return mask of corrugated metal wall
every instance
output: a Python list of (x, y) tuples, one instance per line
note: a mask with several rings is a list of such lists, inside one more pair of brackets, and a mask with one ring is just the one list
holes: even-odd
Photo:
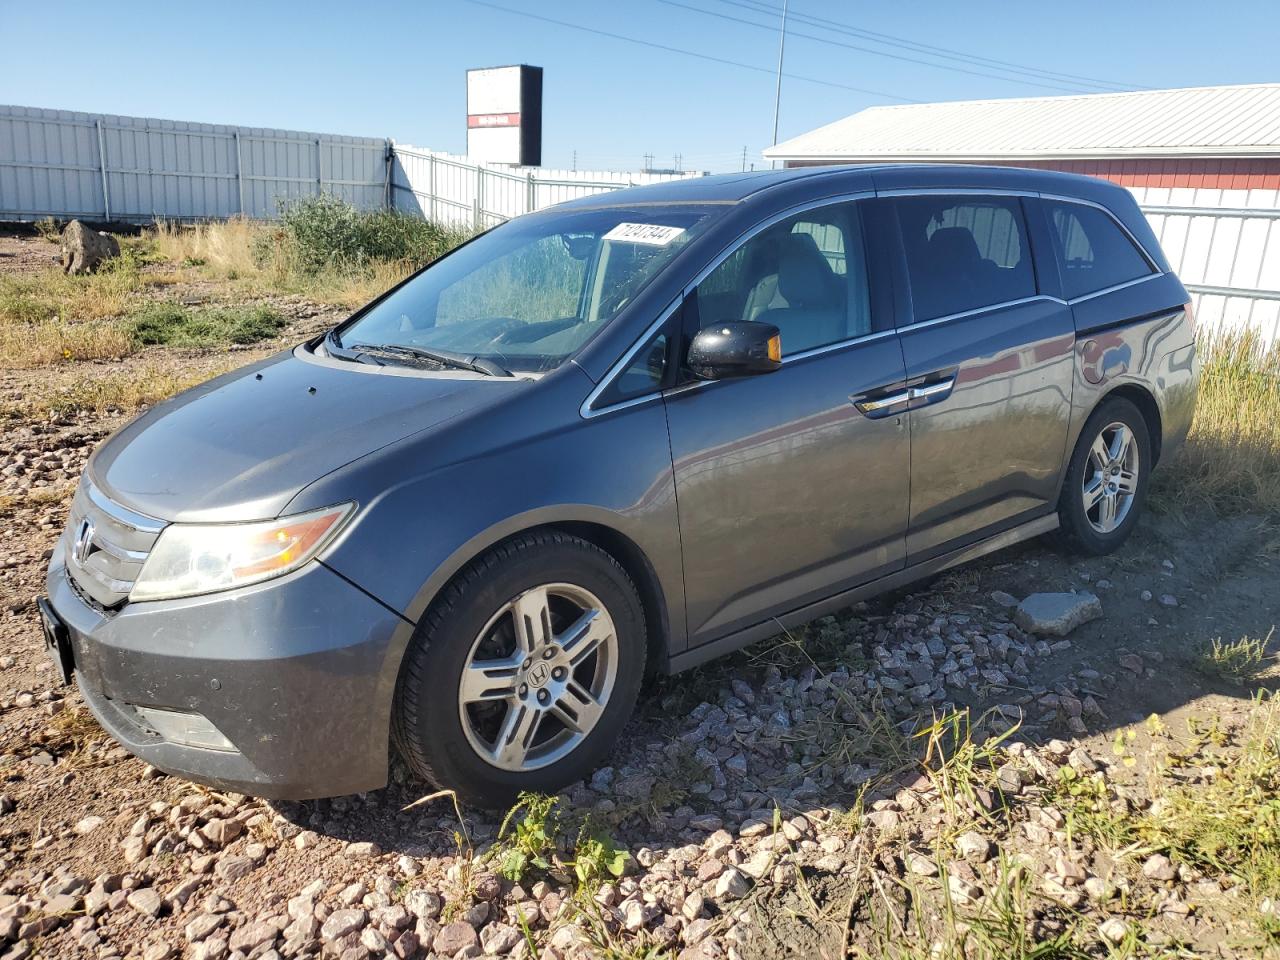
[(477, 165), (462, 157), (395, 143), (392, 173), (392, 200), (397, 209), (417, 212), (432, 220), (486, 227), (506, 219), (572, 199), (631, 186), (696, 176), (700, 174), (657, 174), (637, 172), (611, 172)]
[(338, 196), (364, 209), (390, 206), (440, 220), (482, 227), (569, 199), (633, 185), (678, 178), (670, 175), (479, 166), (459, 157), (377, 139), (0, 105), (0, 220), (32, 220), (47, 216), (130, 222), (213, 219), (241, 215), (256, 218), (275, 218), (283, 201), (324, 193)]
[(74, 112), (0, 105), (0, 219), (27, 220), (48, 216), (134, 222), (220, 218), (241, 214), (257, 218), (276, 217), (279, 200), (322, 193), (335, 194), (365, 209), (386, 204), (389, 142), (381, 139)]

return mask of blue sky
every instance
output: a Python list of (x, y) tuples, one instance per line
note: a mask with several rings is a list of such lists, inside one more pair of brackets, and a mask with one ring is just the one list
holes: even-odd
[[(681, 154), (685, 169), (738, 170), (744, 146), (751, 164), (771, 139), (778, 15), (782, 0), (629, 0), (625, 3), (572, 0), (492, 0), (505, 11), (463, 0), (422, 2), (196, 3), (0, 1), (0, 34), (5, 37), (0, 103), (376, 136), (462, 153), (465, 143), (465, 69), (522, 62), (545, 67), (544, 166), (570, 166), (576, 150), (578, 169), (637, 169), (647, 152), (662, 167)], [(841, 3), (834, 0), (795, 0), (784, 71), (841, 86), (783, 78), (780, 139), (891, 99), (845, 88), (856, 87), (921, 101), (1067, 93), (1035, 84), (1085, 86), (1094, 81), (1150, 87), (1278, 81), (1274, 47), (1280, 28), (1280, 6), (1273, 0), (1238, 0), (1229, 6), (1173, 0), (1159, 4), (1077, 0), (1073, 4), (956, 2)], [(913, 43), (1089, 80), (1011, 74), (987, 61), (946, 59), (969, 74), (883, 56), (890, 54), (938, 64), (938, 58)], [(607, 37), (509, 12), (527, 13), (758, 67), (753, 70)], [(889, 38), (860, 37), (827, 25), (799, 22), (809, 16)], [(800, 33), (840, 41), (859, 50), (800, 37)]]

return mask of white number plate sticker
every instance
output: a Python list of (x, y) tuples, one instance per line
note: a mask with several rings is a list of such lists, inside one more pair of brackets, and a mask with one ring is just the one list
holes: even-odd
[(632, 223), (620, 223), (605, 234), (602, 239), (618, 242), (625, 242), (657, 246), (665, 246), (684, 233), (684, 228), (664, 225)]

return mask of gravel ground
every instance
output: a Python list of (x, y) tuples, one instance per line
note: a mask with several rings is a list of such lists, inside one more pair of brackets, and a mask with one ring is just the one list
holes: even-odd
[[(396, 767), (385, 791), (318, 802), (279, 804), (206, 790), (150, 769), (106, 738), (44, 660), (34, 605), (71, 488), (90, 450), (123, 418), (83, 416), (40, 422), (6, 421), (0, 445), (0, 886), (0, 957), (194, 958), (543, 956), (724, 958), (922, 956), (958, 933), (996, 945), (972, 956), (1013, 956), (1016, 944), (1070, 942), (1054, 956), (1256, 955), (1259, 905), (1239, 883), (1142, 848), (1116, 850), (1070, 820), (1062, 784), (1087, 783), (1105, 807), (1132, 812), (1151, 809), (1158, 757), (1192, 718), (1211, 718), (1228, 745), (1259, 709), (1246, 688), (1195, 669), (1210, 637), (1265, 636), (1280, 612), (1274, 533), (1255, 519), (1147, 517), (1128, 546), (1113, 557), (1080, 562), (1039, 541), (833, 616), (696, 671), (652, 682), (609, 764), (561, 795), (561, 846), (515, 880), (500, 874), (517, 814), (500, 843), (501, 819), (454, 805)], [(1091, 618), (1058, 637), (1019, 612), (1018, 603), (1038, 592), (1074, 593)], [(597, 882), (579, 882), (571, 843), (579, 834), (599, 836), (628, 854)], [(299, 304), (293, 338), (330, 321), (329, 314)], [(19, 395), (51, 372), (6, 373), (2, 389)], [(210, 362), (210, 356), (169, 351), (162, 357), (181, 367)], [(89, 364), (54, 371), (53, 376), (95, 376)]]

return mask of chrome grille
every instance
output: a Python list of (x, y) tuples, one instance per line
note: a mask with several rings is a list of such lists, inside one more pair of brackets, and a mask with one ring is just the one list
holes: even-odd
[(66, 529), (63, 534), (67, 571), (75, 586), (91, 600), (105, 607), (113, 607), (126, 599), (148, 555), (164, 525), (162, 521), (134, 512), (109, 499), (86, 478), (81, 483), (74, 496)]

